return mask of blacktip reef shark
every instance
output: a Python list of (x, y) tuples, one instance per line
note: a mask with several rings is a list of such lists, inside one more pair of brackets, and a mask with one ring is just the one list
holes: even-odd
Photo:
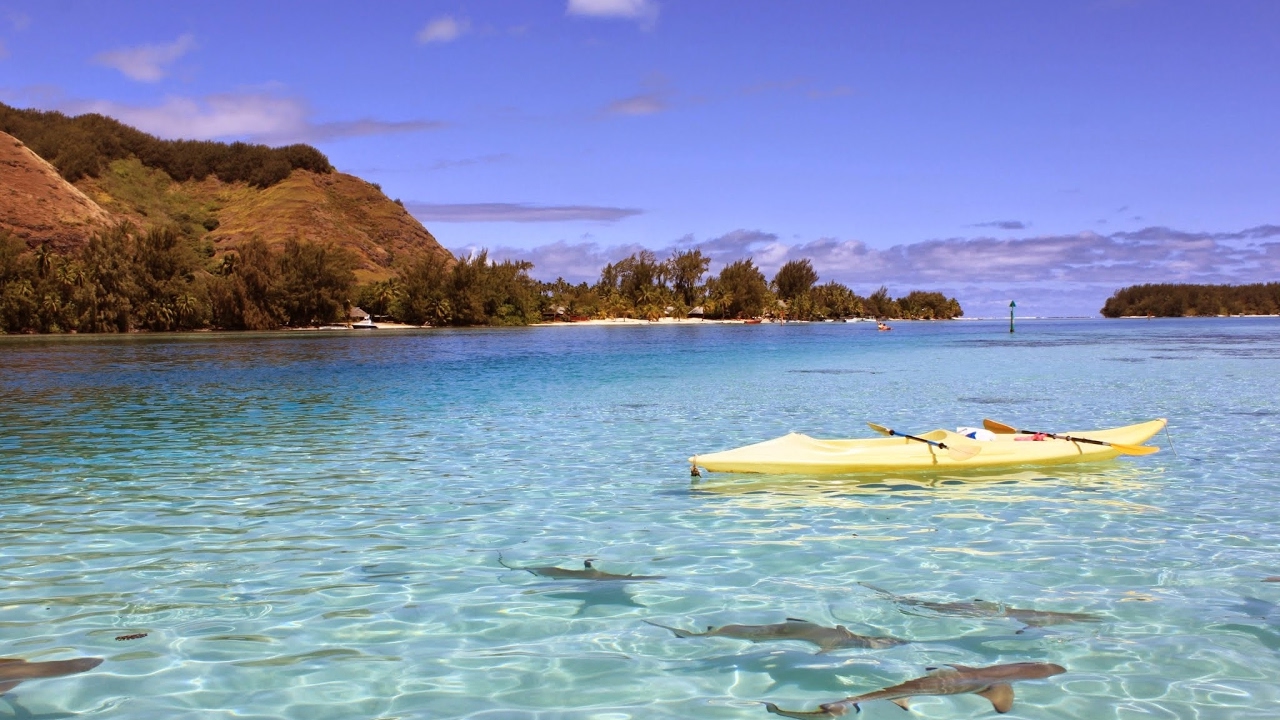
[(34, 662), (13, 658), (0, 658), (0, 694), (6, 693), (24, 681), (35, 679), (59, 677), (85, 672), (103, 663), (103, 658), (83, 657), (69, 660)]
[(592, 559), (584, 560), (582, 569), (569, 569), (552, 566), (511, 566), (506, 564), (499, 552), (498, 561), (504, 567), (514, 570), (524, 570), (538, 576), (554, 579), (570, 579), (604, 581), (637, 581), (665, 579), (665, 576), (655, 575), (635, 575), (631, 574), (623, 575), (606, 572), (595, 568)]
[(1005, 617), (1017, 620), (1030, 627), (1039, 627), (1080, 622), (1097, 622), (1104, 619), (1094, 614), (1048, 611), (1017, 608), (994, 602), (977, 599), (971, 602), (935, 602), (922, 600), (907, 596), (902, 596), (861, 581), (859, 584), (888, 597), (895, 603), (902, 606), (919, 608), (941, 614), (965, 617)]
[(782, 623), (755, 625), (742, 625), (732, 624), (719, 627), (709, 626), (706, 632), (695, 632), (664, 625), (646, 620), (644, 622), (673, 632), (678, 638), (703, 637), (725, 637), (756, 642), (780, 640), (797, 640), (811, 643), (819, 647), (821, 652), (845, 648), (882, 649), (904, 644), (910, 641), (889, 637), (863, 636), (852, 632), (841, 624), (833, 628), (794, 618), (788, 618)]
[(1037, 662), (1023, 662), (977, 668), (960, 665), (950, 665), (940, 668), (931, 668), (931, 674), (887, 688), (820, 705), (818, 710), (809, 712), (782, 710), (772, 703), (765, 702), (766, 708), (770, 713), (803, 720), (844, 716), (851, 708), (856, 712), (860, 711), (859, 703), (877, 700), (888, 700), (908, 711), (911, 697), (926, 695), (940, 696), (973, 693), (988, 699), (998, 713), (1007, 713), (1013, 705), (1014, 694), (1010, 683), (1019, 680), (1043, 679), (1066, 671), (1062, 665)]

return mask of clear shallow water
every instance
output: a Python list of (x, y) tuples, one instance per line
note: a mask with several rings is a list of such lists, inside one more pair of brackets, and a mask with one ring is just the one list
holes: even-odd
[[(1271, 318), (1173, 321), (1025, 321), (1012, 338), (1000, 322), (899, 323), (887, 334), (867, 324), (671, 327), (578, 327), (412, 333), (0, 338), (0, 656), (41, 660), (93, 655), (107, 660), (83, 676), (28, 681), (0, 699), (0, 717), (203, 718), (765, 718), (762, 699), (801, 709), (918, 677), (928, 665), (1048, 661), (1067, 666), (1067, 675), (1017, 685), (1013, 716), (1027, 718), (1274, 718), (1280, 697), (1280, 584), (1260, 581), (1280, 572), (1277, 531), (1280, 322)], [(1082, 429), (1168, 416), (1177, 450), (1135, 459), (963, 479), (710, 476), (691, 484), (685, 458), (797, 431), (828, 437), (868, 436), (867, 420), (910, 431), (979, 423), (983, 417), (1047, 429)], [(787, 616), (918, 641), (892, 649), (816, 652), (808, 644), (677, 638), (643, 620), (684, 627), (781, 622)], [(1020, 607), (1095, 613), (1104, 621), (1028, 630), (1012, 620), (907, 614), (859, 581), (933, 601), (994, 600)], [(554, 581), (500, 566), (498, 551), (509, 564), (577, 566), (587, 557), (612, 572), (665, 575), (665, 580), (631, 583)], [(914, 718), (991, 716), (987, 701), (969, 696), (917, 699)], [(862, 718), (906, 717), (888, 702), (864, 704)]]

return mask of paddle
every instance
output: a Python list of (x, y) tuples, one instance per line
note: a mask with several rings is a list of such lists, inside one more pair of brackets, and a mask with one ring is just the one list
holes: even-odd
[(1053, 438), (1074, 442), (1108, 446), (1123, 454), (1134, 455), (1146, 455), (1155, 453), (1159, 451), (1158, 447), (1114, 443), (1098, 440), (1078, 437), (1018, 429), (990, 419), (984, 419), (983, 423), (985, 428), (994, 432), (1002, 434), (1038, 434)]
[(981, 448), (976, 446), (956, 447), (949, 446), (944, 443), (938, 442), (907, 434), (900, 433), (884, 426), (868, 422), (868, 426), (873, 430), (881, 434), (900, 437), (924, 443), (947, 451), (947, 455), (952, 459), (958, 461), (968, 460), (980, 452)]

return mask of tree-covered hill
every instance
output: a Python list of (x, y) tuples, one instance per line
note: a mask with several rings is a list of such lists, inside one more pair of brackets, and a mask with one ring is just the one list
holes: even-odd
[(1100, 312), (1106, 317), (1139, 316), (1172, 317), (1232, 315), (1265, 315), (1280, 314), (1280, 283), (1256, 283), (1244, 285), (1150, 284), (1131, 286), (1119, 290), (1107, 300)]
[(59, 112), (16, 108), (0, 103), (0, 130), (19, 139), (41, 157), (53, 164), (67, 181), (73, 183), (85, 177), (98, 177), (116, 160), (136, 158), (145, 166), (162, 170), (175, 181), (201, 180), (212, 175), (226, 183), (243, 182), (264, 189), (285, 179), (297, 168), (317, 173), (328, 173), (334, 171), (326, 156), (312, 146), (297, 144), (275, 148), (258, 144), (184, 140), (162, 140), (108, 117), (93, 113), (71, 117)]

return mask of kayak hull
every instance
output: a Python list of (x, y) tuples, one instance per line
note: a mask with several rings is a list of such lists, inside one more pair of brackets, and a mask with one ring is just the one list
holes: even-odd
[[(976, 441), (941, 428), (919, 436), (955, 448), (978, 449), (978, 453), (967, 459), (954, 459), (947, 451), (928, 444), (900, 437), (853, 439), (820, 439), (796, 433), (730, 450), (693, 456), (688, 459), (692, 465), (713, 472), (788, 474), (842, 474), (868, 472), (913, 470), (956, 470), (1027, 465), (1047, 465), (1109, 459), (1121, 454), (1112, 447), (1052, 438), (1033, 440), (1029, 435), (998, 435), (991, 441)], [(1165, 418), (1132, 425), (1102, 430), (1065, 432), (1057, 434), (1127, 445), (1141, 445), (1166, 426)]]

